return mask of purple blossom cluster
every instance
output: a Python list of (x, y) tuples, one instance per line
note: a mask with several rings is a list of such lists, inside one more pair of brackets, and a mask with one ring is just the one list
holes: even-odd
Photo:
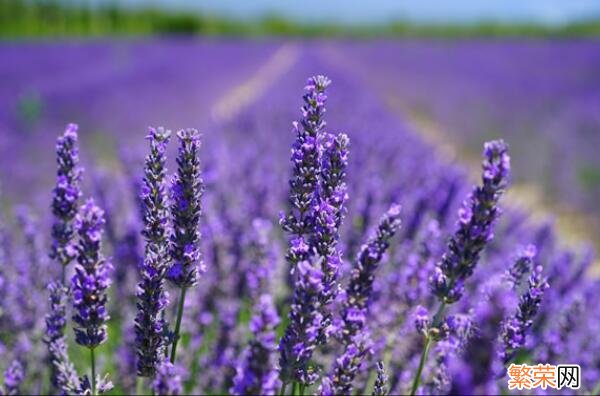
[(505, 189), (510, 168), (510, 159), (507, 153), (507, 145), (502, 141), (494, 141), (485, 144), (482, 180), (482, 185), (475, 188), (460, 210), (459, 215), (458, 229), (448, 244), (447, 250), (438, 265), (431, 279), (434, 294), (445, 304), (456, 303), (462, 296), (466, 279), (471, 276), (479, 260), (482, 250), (493, 237), (493, 226), (500, 213), (498, 201)]
[(514, 357), (515, 351), (524, 346), (526, 339), (526, 333), (532, 325), (541, 303), (544, 292), (549, 286), (546, 279), (542, 274), (542, 266), (536, 266), (531, 272), (528, 282), (528, 289), (521, 297), (518, 305), (517, 312), (503, 323), (501, 332), (501, 336), (504, 346), (500, 353), (500, 360), (506, 364)]
[(168, 204), (165, 183), (166, 171), (166, 158), (165, 151), (170, 138), (170, 131), (160, 128), (156, 129), (151, 128), (148, 137), (151, 147), (151, 152), (146, 158), (144, 170), (145, 175), (141, 194), (144, 228), (142, 232), (146, 240), (144, 260), (140, 265), (140, 281), (137, 287), (137, 313), (135, 321), (135, 339), (137, 351), (137, 372), (139, 376), (149, 377), (153, 376), (157, 366), (164, 356), (167, 326), (163, 315), (168, 302), (168, 296), (164, 287), (164, 278), (170, 262), (168, 247), (169, 230), (168, 215)]
[(236, 368), (236, 375), (233, 380), (233, 386), (230, 390), (231, 394), (238, 395), (256, 394), (267, 395), (275, 395), (279, 387), (279, 376), (274, 364), (274, 353), (277, 349), (275, 330), (280, 321), (278, 314), (273, 303), (271, 295), (264, 294), (260, 296), (256, 311), (250, 322), (249, 328), (253, 338), (241, 356), (241, 360)]
[(198, 244), (200, 239), (199, 224), (201, 212), (201, 199), (203, 188), (198, 153), (200, 146), (200, 134), (195, 128), (178, 131), (177, 136), (180, 142), (179, 154), (177, 158), (178, 170), (171, 183), (171, 212), (173, 224), (172, 229), (170, 251), (172, 262), (167, 272), (167, 279), (180, 288), (187, 288), (196, 284), (199, 276), (205, 269), (200, 257), (200, 253)]
[(107, 338), (107, 322), (109, 318), (107, 310), (107, 290), (111, 283), (110, 276), (112, 265), (103, 256), (101, 252), (101, 245), (104, 222), (104, 211), (94, 204), (93, 199), (89, 199), (82, 206), (75, 220), (75, 228), (79, 237), (78, 254), (77, 258), (78, 264), (75, 268), (75, 274), (72, 279), (71, 285), (74, 313), (72, 318), (76, 325), (75, 329), (75, 339), (77, 343), (88, 348), (93, 349), (106, 342)]
[[(77, 135), (78, 126), (70, 123), (62, 136), (57, 139), (56, 147), (57, 171), (56, 185), (53, 191), (52, 209), (55, 220), (51, 230), (53, 239), (50, 256), (63, 265), (63, 274), (66, 266), (75, 259), (77, 254), (74, 241), (74, 221), (78, 207), (78, 200), (81, 196), (81, 191), (79, 186), (82, 170), (79, 165), (78, 133)], [(61, 278), (65, 283), (65, 275)]]

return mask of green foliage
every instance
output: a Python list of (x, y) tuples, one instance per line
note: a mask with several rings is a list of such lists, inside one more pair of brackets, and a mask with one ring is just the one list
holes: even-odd
[(593, 189), (600, 186), (600, 168), (589, 165), (588, 166), (584, 166), (577, 170), (577, 177), (580, 184), (584, 187), (588, 189)]
[(125, 8), (112, 4), (101, 6), (92, 6), (86, 2), (71, 2), (64, 0), (12, 0), (0, 2), (0, 38), (19, 38), (53, 36), (94, 36), (115, 35), (124, 36), (147, 35), (197, 35), (340, 37), (432, 37), (441, 38), (526, 36), (541, 37), (551, 36), (565, 37), (600, 36), (600, 17), (559, 26), (550, 26), (528, 23), (509, 24), (493, 22), (483, 22), (472, 24), (419, 24), (403, 20), (381, 25), (348, 26), (329, 23), (302, 24), (274, 15), (267, 16), (259, 20), (244, 21), (218, 16), (178, 11), (170, 11), (149, 6), (140, 8)]
[(42, 114), (43, 106), (42, 100), (38, 92), (34, 90), (23, 93), (18, 99), (16, 111), (17, 113), (17, 117), (26, 130), (30, 130), (34, 128), (40, 119)]

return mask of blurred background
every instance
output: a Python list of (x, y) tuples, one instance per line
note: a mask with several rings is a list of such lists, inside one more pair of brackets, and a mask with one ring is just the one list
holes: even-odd
[(86, 0), (8, 0), (0, 2), (0, 183), (5, 200), (23, 199), (27, 204), (46, 205), (47, 194), (30, 194), (33, 190), (50, 191), (53, 178), (53, 141), (68, 122), (80, 123), (84, 149), (96, 163), (111, 169), (122, 151), (133, 145), (139, 145), (148, 125), (191, 126), (211, 130), (237, 116), (246, 107), (276, 88), (282, 79), (293, 79), (300, 90), (305, 77), (292, 72), (299, 63), (312, 72), (340, 73), (361, 84), (363, 90), (377, 96), (382, 106), (442, 153), (475, 168), (483, 141), (501, 136), (511, 144), (514, 167), (513, 202), (545, 217), (550, 211), (567, 237), (599, 240), (600, 222), (600, 59), (600, 2), (592, 0), (535, 0), (379, 1), (307, 0), (300, 2), (268, 0), (243, 1), (223, 0)]

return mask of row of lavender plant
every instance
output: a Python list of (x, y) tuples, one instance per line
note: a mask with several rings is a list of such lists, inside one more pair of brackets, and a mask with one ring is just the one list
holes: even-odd
[[(466, 181), (445, 163), (432, 160), (421, 169), (422, 159), (434, 157), (409, 131), (399, 137), (380, 135), (381, 140), (370, 144), (366, 135), (329, 134), (325, 120), (328, 78), (319, 75), (308, 80), (300, 121), (294, 124), (289, 195), (280, 183), (282, 171), (257, 160), (273, 135), (263, 130), (260, 115), (244, 126), (258, 141), (232, 154), (215, 148), (206, 156), (204, 182), (200, 169), (200, 135), (193, 129), (178, 131), (177, 170), (169, 180), (167, 169), (170, 131), (151, 127), (142, 181), (132, 176), (130, 182), (137, 197), (132, 221), (121, 218), (125, 211), (113, 202), (121, 193), (106, 187), (106, 181), (96, 180), (97, 200), (84, 200), (76, 128), (71, 124), (57, 142), (58, 173), (53, 196), (52, 248), (49, 261), (28, 212), (20, 212), (25, 257), (5, 230), (0, 247), (13, 248), (1, 255), (0, 290), (2, 306), (1, 344), (7, 358), (2, 393), (103, 394), (114, 388), (119, 393), (352, 394), (498, 393), (506, 383), (506, 365), (517, 360), (582, 364), (584, 388), (590, 391), (600, 380), (595, 332), (597, 314), (579, 315), (584, 306), (598, 296), (598, 283), (585, 277), (592, 255), (580, 257), (557, 246), (551, 227), (530, 225), (525, 215), (509, 210), (500, 223), (500, 199), (507, 186), (510, 163), (507, 144), (499, 140), (485, 144), (481, 181), (459, 206), (456, 198), (465, 190)], [(348, 100), (366, 100), (344, 76), (339, 76)], [(282, 194), (288, 198), (277, 228), (270, 220)], [(375, 152), (379, 156), (374, 173), (367, 161)], [(240, 166), (218, 169), (224, 161), (238, 161)], [(386, 118), (372, 105), (378, 122)], [(169, 291), (177, 293), (177, 299), (170, 302)], [(106, 259), (102, 250), (112, 252), (112, 259)], [(47, 296), (50, 304), (39, 304)]]

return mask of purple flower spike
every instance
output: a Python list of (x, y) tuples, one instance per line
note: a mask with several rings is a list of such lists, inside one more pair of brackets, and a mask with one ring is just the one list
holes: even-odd
[(370, 350), (370, 343), (366, 334), (361, 333), (353, 338), (349, 344), (347, 345), (343, 354), (334, 361), (332, 373), (329, 376), (329, 381), (326, 382), (326, 385), (321, 387), (321, 394), (327, 394), (326, 390), (329, 388), (333, 391), (331, 394), (336, 395), (351, 395), (353, 387), (352, 384), (357, 374), (363, 360), (366, 355)]
[(88, 348), (94, 348), (106, 341), (107, 337), (106, 323), (109, 318), (106, 308), (107, 299), (106, 290), (110, 284), (109, 272), (112, 268), (111, 264), (105, 260), (101, 252), (101, 241), (104, 222), (104, 212), (94, 204), (93, 199), (89, 199), (81, 208), (76, 218), (75, 225), (80, 241), (78, 247), (77, 265), (71, 282), (75, 312), (72, 317), (76, 325), (74, 329), (77, 343)]
[(145, 377), (150, 377), (154, 375), (157, 365), (164, 356), (165, 344), (165, 335), (167, 328), (163, 314), (168, 301), (168, 296), (164, 288), (164, 277), (170, 262), (169, 250), (168, 205), (167, 194), (165, 190), (166, 166), (165, 150), (170, 138), (171, 132), (162, 128), (151, 128), (148, 137), (150, 141), (150, 153), (146, 158), (145, 163), (143, 185), (141, 194), (144, 228), (142, 233), (146, 241), (144, 259), (140, 266), (140, 280), (137, 291), (137, 314), (135, 320), (135, 338), (137, 358), (137, 375)]
[(388, 377), (385, 372), (384, 365), (383, 361), (378, 361), (376, 365), (377, 369), (377, 375), (372, 394), (372, 396), (383, 396), (387, 395), (387, 385)]
[(279, 317), (273, 304), (272, 297), (264, 293), (260, 298), (255, 314), (251, 320), (250, 327), (253, 337), (248, 348), (244, 352), (236, 370), (236, 375), (233, 381), (233, 386), (230, 391), (234, 395), (256, 394), (265, 395), (274, 395), (280, 386), (277, 372), (272, 357), (277, 348), (275, 337), (275, 329), (279, 322)]
[(281, 370), (280, 374), (282, 381), (287, 383), (294, 380), (306, 385), (314, 383), (317, 375), (308, 366), (309, 361), (316, 346), (323, 318), (321, 313), (319, 300), (323, 289), (323, 274), (319, 266), (315, 265), (308, 261), (302, 261), (297, 264), (297, 274), (292, 305), (289, 315), (289, 324), (280, 342), (279, 349), (281, 355), (279, 361)]
[(356, 264), (352, 270), (350, 277), (350, 282), (346, 290), (346, 299), (344, 303), (342, 314), (342, 318), (344, 322), (342, 332), (344, 339), (349, 340), (357, 334), (361, 332), (364, 327), (370, 298), (371, 296), (375, 273), (383, 256), (389, 245), (389, 241), (395, 234), (400, 227), (401, 223), (400, 217), (401, 207), (398, 205), (392, 205), (388, 211), (381, 218), (375, 234), (371, 236), (367, 243), (363, 245), (358, 255)]
[(173, 178), (171, 188), (171, 215), (173, 223), (173, 231), (170, 238), (171, 242), (170, 252), (172, 260), (171, 266), (167, 272), (167, 277), (172, 283), (181, 288), (191, 287), (198, 282), (199, 276), (205, 270), (202, 262), (199, 248), (200, 238), (199, 224), (202, 211), (201, 204), (201, 199), (204, 187), (200, 167), (198, 151), (200, 147), (200, 133), (194, 129), (184, 129), (177, 133), (180, 143), (177, 160), (177, 173)]
[(485, 246), (493, 237), (493, 226), (501, 212), (498, 206), (498, 201), (507, 185), (507, 180), (510, 167), (510, 158), (507, 153), (507, 144), (500, 140), (486, 143), (484, 149), (484, 155), (482, 179), (482, 185), (475, 188), (463, 205), (459, 213), (458, 229), (449, 241), (446, 252), (443, 256), (430, 280), (433, 291), (444, 303), (449, 304), (456, 302), (462, 297), (465, 280), (471, 276), (479, 260), (480, 255)]
[(77, 131), (78, 127), (74, 124), (69, 124), (63, 135), (58, 138), (56, 143), (57, 165), (57, 181), (52, 193), (52, 210), (54, 217), (54, 222), (52, 228), (52, 243), (50, 257), (58, 261), (61, 265), (66, 266), (76, 257), (76, 251), (74, 239), (73, 221), (77, 213), (78, 201), (81, 196), (80, 185), (82, 170), (79, 166), (79, 157), (77, 144), (78, 138)]
[[(331, 275), (337, 273), (337, 269), (329, 270), (330, 266), (338, 267), (339, 263), (333, 260), (329, 263), (323, 263), (324, 257), (317, 259), (315, 253), (324, 253), (333, 258), (339, 255), (331, 250), (335, 247), (336, 225), (341, 219), (342, 199), (338, 196), (339, 192), (345, 193), (343, 182), (347, 139), (340, 137), (340, 147), (328, 146), (323, 156), (320, 147), (325, 122), (323, 116), (325, 112), (326, 90), (331, 81), (322, 75), (309, 78), (305, 91), (301, 122), (293, 123), (296, 139), (292, 147), (291, 161), (293, 165), (292, 176), (290, 180), (290, 212), (286, 215), (282, 215), (280, 220), (283, 230), (290, 234), (290, 242), (286, 258), (292, 274), (289, 280), (294, 291), (292, 306), (289, 315), (289, 323), (280, 342), (280, 378), (286, 384), (294, 380), (304, 385), (311, 385), (316, 379), (316, 375), (308, 365), (313, 352), (323, 335), (324, 316), (321, 311), (323, 300), (328, 299), (329, 292), (324, 295), (324, 279), (333, 279)], [(322, 169), (323, 164), (328, 168), (322, 185), (319, 184), (323, 178)], [(319, 200), (319, 192), (323, 196), (324, 200)], [(321, 245), (318, 241), (325, 241)]]
[(60, 390), (66, 394), (76, 393), (80, 386), (80, 381), (77, 373), (67, 354), (66, 338), (64, 334), (64, 329), (66, 325), (66, 309), (67, 289), (59, 282), (52, 282), (48, 287), (50, 294), (50, 311), (46, 316), (46, 332), (44, 337), (44, 341), (48, 346), (50, 360), (52, 365), (51, 378), (52, 384), (54, 388)]
[(181, 394), (183, 389), (182, 384), (181, 374), (179, 369), (167, 360), (163, 360), (158, 366), (156, 370), (156, 376), (152, 384), (152, 389), (155, 395), (177, 395)]
[(20, 387), (25, 377), (25, 374), (23, 366), (17, 359), (11, 362), (4, 372), (4, 384), (2, 394), (11, 395), (20, 395)]
[(334, 136), (329, 134), (323, 139), (321, 161), (321, 180), (319, 188), (319, 202), (315, 212), (315, 231), (314, 244), (321, 259), (321, 266), (323, 273), (323, 290), (321, 298), (321, 304), (324, 317), (320, 342), (326, 343), (328, 336), (328, 330), (332, 325), (332, 315), (327, 307), (335, 300), (338, 288), (337, 278), (342, 261), (342, 255), (337, 246), (340, 235), (340, 227), (346, 210), (345, 203), (348, 199), (347, 188), (345, 183), (349, 140), (345, 133)]
[[(319, 150), (318, 145), (322, 131), (326, 124), (323, 119), (326, 97), (325, 91), (331, 81), (323, 76), (317, 76), (309, 79), (305, 88), (306, 92), (303, 98), (304, 102), (302, 109), (302, 121), (294, 123), (294, 131), (296, 135), (296, 140), (292, 147), (291, 161), (293, 165), (293, 172), (290, 182), (290, 196), (291, 212), (286, 216), (282, 216), (281, 223), (284, 230), (295, 236), (295, 246), (307, 245), (308, 236), (312, 233), (314, 222), (314, 207), (318, 205), (317, 190), (319, 179)], [(308, 250), (294, 250), (291, 245), (287, 258), (292, 268), (299, 262), (308, 258)]]
[(547, 280), (542, 274), (542, 267), (537, 265), (533, 270), (529, 278), (527, 291), (521, 296), (516, 313), (503, 323), (501, 334), (503, 347), (500, 351), (499, 356), (500, 360), (505, 364), (509, 362), (515, 354), (517, 350), (525, 345), (527, 331), (531, 326), (536, 315), (539, 309), (544, 292), (549, 286)]
[(529, 245), (520, 252), (515, 261), (511, 267), (507, 272), (506, 277), (508, 281), (511, 285), (513, 289), (517, 288), (520, 285), (524, 275), (530, 271), (532, 267), (533, 259), (535, 258), (537, 251), (535, 245)]

